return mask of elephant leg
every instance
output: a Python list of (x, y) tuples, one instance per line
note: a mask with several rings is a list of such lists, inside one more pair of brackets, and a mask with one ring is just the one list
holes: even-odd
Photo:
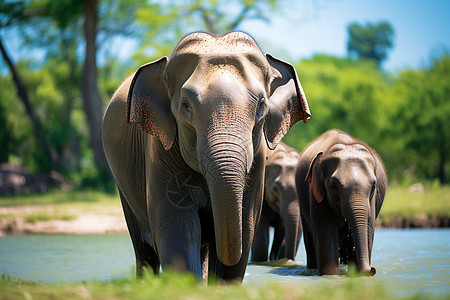
[(314, 239), (318, 268), (321, 275), (337, 275), (338, 273), (339, 245), (338, 236), (338, 231), (337, 226), (332, 222), (328, 222), (324, 220), (327, 218), (322, 218), (319, 222), (315, 224), (314, 233), (315, 231)]
[(307, 268), (310, 269), (316, 269), (317, 267), (317, 263), (316, 254), (314, 246), (314, 242), (311, 230), (309, 224), (305, 221), (303, 221), (307, 219), (306, 218), (302, 216), (303, 231), (303, 235), (306, 253), (307, 264)]
[(132, 242), (135, 254), (136, 260), (136, 274), (138, 277), (142, 276), (144, 268), (151, 267), (154, 273), (158, 275), (160, 268), (160, 262), (157, 254), (154, 248), (145, 241), (142, 237), (143, 236), (142, 231), (123, 194), (119, 187), (119, 192), (126, 221), (129, 232)]
[(172, 206), (164, 211), (160, 210), (158, 220), (155, 225), (159, 233), (157, 241), (157, 245), (159, 256), (163, 269), (168, 267), (180, 271), (190, 271), (197, 275), (199, 279), (203, 278), (202, 265), (202, 260), (201, 229), (200, 220), (196, 210), (192, 208), (179, 209)]
[(207, 243), (203, 243), (201, 249), (201, 255), (202, 269), (203, 283), (206, 284), (208, 283), (208, 262), (209, 252), (209, 248)]
[(263, 262), (267, 261), (268, 257), (269, 234), (269, 224), (267, 218), (262, 216), (258, 225), (256, 229), (253, 243), (252, 248), (251, 258), (252, 262)]
[(279, 259), (284, 258), (286, 257), (286, 253), (284, 245), (285, 232), (283, 227), (281, 226), (277, 226), (274, 230), (274, 234), (271, 251), (270, 254), (270, 261)]

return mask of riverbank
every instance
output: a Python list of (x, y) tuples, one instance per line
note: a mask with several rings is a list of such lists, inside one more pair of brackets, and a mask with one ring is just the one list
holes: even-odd
[(95, 234), (118, 233), (127, 232), (126, 222), (123, 216), (121, 208), (111, 207), (105, 207), (104, 212), (95, 212), (87, 213), (81, 210), (71, 210), (70, 214), (62, 214), (56, 211), (52, 207), (26, 206), (19, 206), (15, 207), (7, 207), (0, 208), (0, 236), (10, 235), (33, 234), (45, 233), (46, 234)]
[[(11, 235), (46, 233), (51, 234), (61, 233), (66, 234), (98, 234), (127, 232), (126, 224), (118, 195), (110, 195), (99, 192), (87, 191), (70, 191), (53, 193), (42, 195), (31, 195), (0, 198), (0, 236)], [(377, 222), (377, 228), (450, 228), (450, 187), (445, 187), (430, 189), (411, 190), (400, 187), (390, 187)]]
[(119, 198), (117, 195), (110, 195), (99, 192), (91, 191), (69, 191), (67, 192), (59, 192), (42, 195), (32, 195), (8, 197), (0, 198), (0, 236), (9, 235), (34, 234), (42, 233), (49, 234), (99, 234), (127, 232), (127, 228)]

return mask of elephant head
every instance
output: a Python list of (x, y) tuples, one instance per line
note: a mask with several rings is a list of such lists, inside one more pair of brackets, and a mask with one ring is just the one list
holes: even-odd
[(380, 159), (369, 147), (350, 138), (345, 142), (334, 144), (326, 150), (317, 154), (310, 164), (306, 179), (310, 184), (315, 200), (319, 203), (326, 201), (331, 209), (340, 219), (341, 224), (348, 223), (355, 247), (356, 265), (359, 271), (366, 274), (374, 275), (376, 271), (371, 265), (371, 255), (375, 222), (382, 204), (384, 197), (386, 181), (384, 170)]
[[(148, 133), (157, 137), (165, 150), (170, 150), (175, 143), (182, 158), (191, 169), (204, 176), (208, 187), (214, 222), (217, 256), (224, 265), (231, 266), (239, 262), (242, 254), (242, 242), (243, 226), (251, 228), (256, 221), (243, 210), (243, 199), (257, 154), (263, 156), (266, 150), (263, 146), (264, 136), (269, 148), (275, 148), (289, 128), (299, 120), (306, 122), (310, 115), (306, 99), (293, 67), (269, 55), (264, 55), (251, 37), (241, 32), (232, 32), (223, 36), (214, 36), (207, 33), (193, 33), (181, 40), (174, 50), (170, 58), (164, 57), (159, 60), (140, 67), (133, 78), (128, 97), (128, 123), (140, 123), (140, 128)], [(261, 202), (250, 200), (260, 207)]]
[(295, 173), (299, 158), (299, 153), (294, 149), (289, 147), (282, 143), (280, 143), (277, 149), (268, 151), (266, 164), (265, 185), (265, 193), (264, 198), (269, 207), (280, 216), (283, 223), (284, 231), (284, 245), (280, 252), (275, 259), (282, 258), (288, 258), (294, 260), (296, 255), (298, 246), (302, 235), (302, 228), (300, 218), (299, 204), (295, 184)]

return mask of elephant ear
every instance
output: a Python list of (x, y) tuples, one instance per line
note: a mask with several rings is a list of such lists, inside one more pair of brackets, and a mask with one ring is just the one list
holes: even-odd
[(268, 147), (273, 150), (278, 144), (290, 128), (297, 122), (301, 120), (306, 123), (310, 116), (310, 112), (306, 98), (293, 66), (266, 53), (266, 57), (270, 65), (271, 80), (270, 84), (269, 111), (265, 121), (265, 134)]
[(170, 149), (175, 138), (176, 132), (176, 125), (175, 120), (171, 112), (170, 104), (171, 100), (168, 94), (168, 90), (163, 80), (163, 75), (168, 59), (166, 56), (156, 61), (141, 66), (136, 72), (131, 83), (128, 95), (127, 104), (127, 123), (139, 123), (140, 129), (158, 138), (166, 150)]
[(377, 184), (376, 186), (375, 207), (375, 211), (376, 215), (375, 218), (377, 218), (384, 200), (385, 195), (386, 191), (387, 181), (386, 175), (383, 163), (380, 157), (375, 153), (373, 153), (376, 161), (376, 165), (375, 172)]
[(320, 167), (321, 157), (323, 153), (324, 152), (319, 152), (314, 158), (311, 163), (309, 167), (305, 181), (309, 182), (310, 183), (310, 187), (317, 202), (321, 203), (325, 196), (325, 191), (322, 173)]

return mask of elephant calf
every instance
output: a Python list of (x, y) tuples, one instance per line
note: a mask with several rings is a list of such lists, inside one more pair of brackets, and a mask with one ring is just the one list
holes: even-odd
[(268, 150), (267, 155), (263, 206), (260, 221), (257, 227), (252, 248), (252, 262), (262, 262), (268, 260), (269, 233), (269, 227), (274, 227), (274, 235), (269, 260), (274, 260), (285, 258), (295, 260), (295, 258), (302, 233), (302, 228), (300, 217), (299, 203), (295, 186), (295, 172), (299, 157), (299, 152), (281, 142), (275, 150)]
[(334, 275), (338, 273), (338, 262), (341, 257), (341, 264), (349, 261), (356, 264), (357, 269), (361, 272), (370, 275), (374, 275), (376, 271), (371, 265), (371, 259), (375, 222), (382, 205), (386, 190), (386, 175), (383, 163), (375, 151), (362, 142), (341, 131), (335, 130), (329, 130), (304, 149), (300, 157), (296, 173), (296, 181), (303, 227), (303, 233), (307, 257), (307, 268), (319, 268), (320, 274)]

